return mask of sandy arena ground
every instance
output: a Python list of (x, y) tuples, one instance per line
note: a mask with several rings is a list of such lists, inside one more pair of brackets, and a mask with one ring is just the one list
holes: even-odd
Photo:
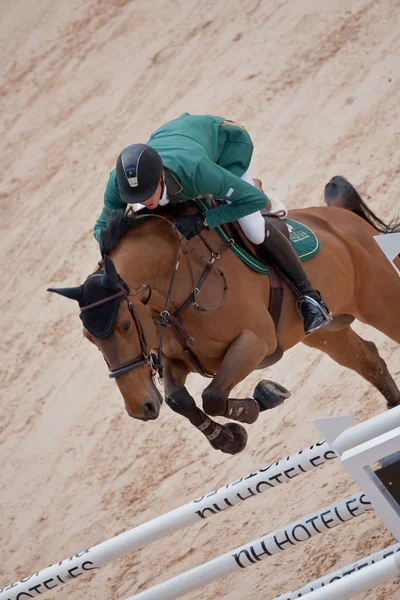
[[(0, 105), (2, 165), (0, 194), (1, 270), (1, 411), (0, 584), (5, 585), (156, 516), (318, 440), (311, 418), (353, 413), (362, 421), (385, 409), (384, 399), (355, 373), (345, 371), (322, 354), (299, 345), (267, 374), (292, 390), (292, 399), (248, 428), (249, 447), (237, 458), (219, 454), (185, 421), (164, 407), (158, 421), (146, 424), (129, 419), (115, 383), (109, 379), (101, 355), (83, 339), (76, 304), (46, 293), (48, 285), (75, 285), (82, 282), (100, 257), (91, 229), (101, 209), (104, 187), (120, 149), (135, 141), (145, 141), (157, 125), (184, 112), (220, 114), (247, 126), (255, 141), (254, 171), (267, 188), (295, 208), (321, 204), (323, 186), (332, 175), (343, 174), (358, 186), (373, 209), (386, 219), (396, 216), (400, 194), (399, 59), (399, 0), (250, 0), (246, 3), (236, 0), (70, 0), (66, 2), (16, 0), (0, 3), (0, 54), (2, 58)], [(357, 490), (338, 464), (334, 463), (215, 518), (185, 530), (50, 593), (47, 597), (74, 600), (122, 599), (219, 555)], [(267, 600), (391, 544), (393, 539), (374, 512), (187, 597), (192, 600)], [(400, 380), (399, 347), (375, 331), (357, 324), (355, 330), (377, 343), (394, 376)], [(392, 582), (362, 596), (367, 600), (400, 598), (399, 583)], [(247, 396), (264, 373), (256, 373), (238, 387)], [(189, 388), (198, 395), (207, 382), (193, 375)]]

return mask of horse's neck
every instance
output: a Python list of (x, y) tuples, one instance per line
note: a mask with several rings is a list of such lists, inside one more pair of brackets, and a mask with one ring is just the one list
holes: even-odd
[[(134, 235), (138, 232), (133, 232), (125, 237), (112, 254), (112, 258), (119, 274), (129, 286), (133, 293), (145, 284), (152, 290), (149, 307), (158, 313), (165, 308), (166, 295), (175, 269), (179, 247), (170, 236), (161, 231), (154, 230), (142, 235)], [(176, 276), (171, 297), (170, 309), (176, 308), (182, 304), (189, 294), (187, 279), (182, 277), (182, 273), (178, 272)]]

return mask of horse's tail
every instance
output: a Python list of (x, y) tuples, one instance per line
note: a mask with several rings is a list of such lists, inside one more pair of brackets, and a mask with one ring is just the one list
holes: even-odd
[(360, 195), (351, 183), (341, 176), (335, 176), (325, 185), (325, 201), (328, 206), (338, 206), (344, 208), (353, 212), (362, 218), (366, 221), (379, 232), (384, 234), (391, 233), (400, 232), (400, 218), (394, 219), (387, 224), (371, 210), (362, 199)]

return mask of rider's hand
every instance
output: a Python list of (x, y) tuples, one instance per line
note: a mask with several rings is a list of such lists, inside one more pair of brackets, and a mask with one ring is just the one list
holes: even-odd
[(186, 239), (190, 239), (202, 231), (206, 227), (205, 222), (205, 216), (200, 212), (190, 215), (186, 215), (179, 218), (175, 223), (175, 225), (180, 232)]

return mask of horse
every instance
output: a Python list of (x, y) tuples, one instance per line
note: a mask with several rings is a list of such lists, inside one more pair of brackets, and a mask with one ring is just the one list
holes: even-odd
[[(350, 326), (356, 319), (375, 328), (400, 344), (400, 278), (374, 239), (375, 234), (400, 232), (400, 221), (387, 225), (366, 206), (356, 189), (344, 177), (336, 176), (325, 186), (325, 206), (291, 210), (288, 216), (312, 229), (321, 242), (321, 251), (303, 264), (314, 287), (320, 290), (332, 312), (333, 319), (330, 325), (306, 336), (296, 307), (294, 290), (285, 283), (280, 321), (276, 328), (268, 308), (271, 284), (269, 278), (250, 269), (232, 252), (221, 245), (221, 240), (216, 232), (206, 230), (187, 243), (172, 224), (178, 213), (199, 210), (194, 203), (185, 202), (174, 208), (167, 206), (154, 211), (113, 211), (99, 243), (103, 259), (82, 285), (70, 288), (48, 288), (52, 291), (79, 302), (84, 336), (101, 351), (122, 395), (128, 416), (145, 421), (158, 418), (163, 399), (154, 381), (157, 374), (162, 377), (166, 402), (172, 410), (188, 419), (207, 439), (213, 448), (233, 455), (243, 450), (247, 442), (247, 432), (241, 423), (252, 424), (269, 404), (263, 401), (263, 392), (268, 396), (268, 385), (255, 390), (250, 398), (230, 398), (232, 389), (254, 371), (272, 364), (287, 350), (300, 342), (324, 352), (339, 364), (356, 372), (379, 390), (390, 408), (400, 404), (400, 392), (375, 344), (360, 337)], [(212, 379), (202, 393), (203, 411), (199, 408), (185, 386), (187, 375), (196, 371)], [(272, 397), (278, 397), (286, 398), (284, 388), (272, 388)], [(211, 417), (222, 416), (235, 422), (220, 424)]]

